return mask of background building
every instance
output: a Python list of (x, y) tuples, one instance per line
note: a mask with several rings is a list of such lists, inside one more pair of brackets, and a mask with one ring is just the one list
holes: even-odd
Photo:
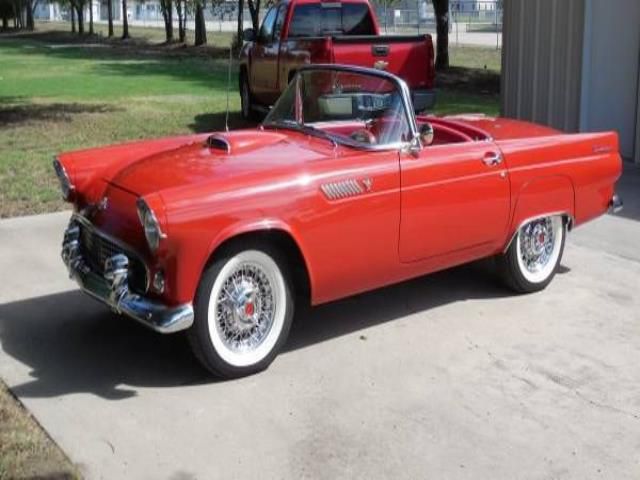
[(569, 131), (615, 130), (619, 132), (621, 151), (625, 157), (640, 163), (640, 0), (506, 0), (504, 6), (502, 89), (502, 111), (505, 116), (536, 121)]

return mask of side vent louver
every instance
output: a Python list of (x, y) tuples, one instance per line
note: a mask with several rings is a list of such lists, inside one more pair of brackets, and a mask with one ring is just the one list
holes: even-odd
[(333, 182), (324, 184), (320, 187), (325, 196), (330, 200), (336, 200), (359, 195), (365, 193), (365, 189), (354, 179), (350, 179), (348, 180)]
[(220, 136), (216, 135), (210, 135), (207, 140), (207, 146), (212, 149), (215, 149), (223, 151), (228, 154), (231, 153), (231, 147), (228, 141), (224, 138)]

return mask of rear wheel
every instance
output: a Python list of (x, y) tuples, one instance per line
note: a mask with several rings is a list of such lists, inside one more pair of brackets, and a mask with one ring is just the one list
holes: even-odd
[(524, 225), (519, 229), (505, 254), (498, 257), (498, 263), (505, 283), (511, 288), (520, 293), (527, 293), (534, 292), (544, 289), (552, 280), (561, 261), (566, 233), (566, 226), (562, 216), (549, 216), (533, 220)]
[(194, 324), (187, 334), (196, 357), (215, 375), (225, 378), (241, 377), (263, 370), (273, 361), (286, 341), (293, 316), (294, 305), (284, 261), (275, 249), (260, 246), (241, 249), (236, 249), (214, 261), (204, 273), (196, 295)]
[(241, 75), (240, 84), (241, 110), (242, 117), (246, 120), (255, 120), (256, 116), (253, 106), (251, 93), (247, 75), (244, 71)]

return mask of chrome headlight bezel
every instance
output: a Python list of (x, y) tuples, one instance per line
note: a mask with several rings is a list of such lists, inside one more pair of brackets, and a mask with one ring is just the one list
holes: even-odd
[(71, 181), (69, 176), (61, 162), (56, 158), (55, 158), (53, 162), (53, 166), (59, 181), (64, 201), (70, 201), (75, 188)]
[(166, 236), (163, 232), (156, 216), (152, 209), (147, 204), (142, 198), (137, 201), (137, 208), (138, 216), (142, 225), (146, 240), (151, 252), (156, 252), (159, 248), (161, 239), (166, 238)]

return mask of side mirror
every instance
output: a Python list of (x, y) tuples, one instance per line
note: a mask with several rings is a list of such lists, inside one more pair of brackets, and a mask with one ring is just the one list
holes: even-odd
[(253, 28), (248, 28), (243, 31), (243, 41), (250, 42), (254, 42), (256, 37), (255, 32)]
[(434, 129), (430, 123), (426, 123), (421, 125), (419, 133), (420, 143), (424, 146), (428, 146), (432, 144), (434, 140)]

